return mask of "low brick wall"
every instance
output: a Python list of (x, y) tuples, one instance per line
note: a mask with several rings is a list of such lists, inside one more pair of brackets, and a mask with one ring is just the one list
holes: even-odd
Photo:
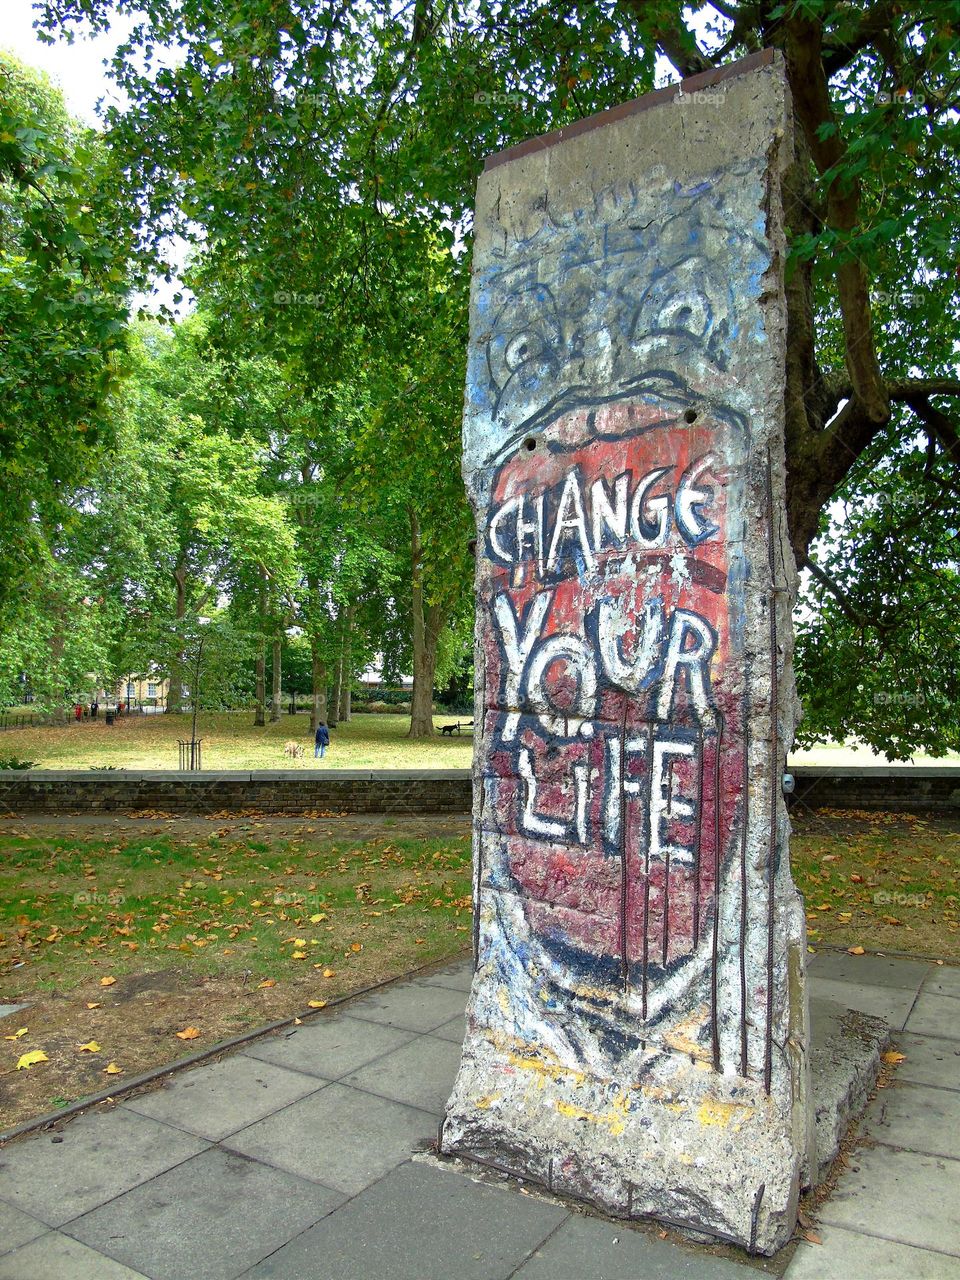
[[(73, 814), (155, 810), (176, 814), (253, 810), (269, 813), (470, 813), (472, 791), (471, 774), (464, 770), (355, 771), (351, 770), (211, 771), (188, 773), (173, 771), (94, 771), (33, 770), (0, 772), (0, 817), (34, 813)], [(796, 785), (794, 794), (788, 798), (792, 808), (881, 809), (908, 812), (960, 813), (960, 768), (892, 766), (870, 768), (798, 766), (792, 770)]]
[(866, 809), (902, 812), (960, 814), (960, 766), (899, 766), (891, 765), (865, 768), (853, 766), (843, 767), (798, 766), (790, 770), (795, 780), (795, 791), (787, 800), (792, 809), (809, 808)]
[(402, 814), (469, 813), (471, 809), (471, 774), (465, 770), (358, 771), (347, 770), (223, 771), (117, 771), (103, 772), (46, 770), (0, 771), (0, 817), (32, 813), (82, 814), (154, 810), (177, 814), (254, 810), (269, 813), (398, 813)]

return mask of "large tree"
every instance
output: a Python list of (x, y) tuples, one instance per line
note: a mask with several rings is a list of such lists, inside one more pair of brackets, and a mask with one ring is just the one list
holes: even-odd
[[(136, 109), (111, 118), (111, 137), (157, 238), (174, 223), (202, 225), (215, 258), (250, 264), (255, 298), (300, 280), (348, 325), (361, 324), (376, 344), (385, 297), (377, 283), (401, 236), (426, 227), (449, 242), (469, 232), (473, 188), (485, 154), (651, 89), (660, 80), (692, 76), (769, 45), (783, 55), (792, 93), (798, 156), (789, 178), (787, 209), (792, 246), (788, 275), (787, 444), (789, 528), (797, 562), (811, 574), (819, 621), (807, 638), (835, 651), (833, 713), (844, 685), (861, 689), (855, 653), (895, 668), (900, 645), (944, 672), (952, 656), (942, 627), (893, 625), (932, 606), (942, 618), (956, 619), (955, 537), (958, 493), (956, 227), (945, 214), (956, 201), (960, 5), (952, 0), (903, 5), (892, 0), (717, 0), (694, 11), (678, 0), (417, 0), (401, 6), (382, 0), (359, 6), (286, 0), (46, 0), (47, 25), (108, 24), (113, 11), (134, 7), (145, 15), (114, 68)], [(852, 566), (827, 535), (831, 500), (847, 498), (877, 508), (875, 472), (887, 466), (896, 477), (919, 440), (929, 464), (910, 480), (922, 501), (910, 511), (912, 548), (936, 541), (938, 554), (895, 561), (917, 590), (863, 592), (875, 568), (868, 555)], [(818, 723), (870, 735), (874, 706), (862, 700), (851, 716), (824, 715)], [(897, 505), (887, 502), (875, 512), (890, 546), (899, 547)], [(874, 740), (902, 750), (919, 741), (916, 723), (895, 736), (885, 731)], [(294, 314), (276, 313), (277, 328), (298, 342)], [(860, 637), (851, 648), (832, 625), (839, 617)], [(338, 353), (314, 351), (320, 366)], [(928, 746), (956, 740), (952, 730)]]

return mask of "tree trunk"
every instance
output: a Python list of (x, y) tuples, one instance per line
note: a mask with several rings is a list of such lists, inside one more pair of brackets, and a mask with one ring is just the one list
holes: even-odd
[(437, 643), (442, 620), (439, 605), (425, 603), (423, 581), (422, 547), (418, 517), (411, 506), (409, 513), (411, 536), (411, 560), (413, 679), (411, 702), (411, 721), (408, 738), (424, 738), (434, 736), (435, 732), (432, 709), (433, 691), (437, 652)]
[(355, 606), (350, 606), (345, 615), (344, 631), (342, 647), (341, 684), (339, 707), (339, 720), (343, 722), (349, 722), (351, 717), (352, 677), (352, 628)]
[(258, 633), (256, 665), (255, 674), (256, 681), (255, 696), (256, 702), (254, 727), (264, 727), (266, 722), (265, 710), (266, 682), (265, 678), (266, 658), (266, 643), (265, 628), (267, 607), (266, 596), (266, 588), (263, 584), (260, 589), (259, 605), (260, 625)]
[(329, 724), (334, 727), (338, 721), (343, 681), (343, 647), (342, 636), (334, 667), (333, 682), (329, 704), (330, 714)]
[(310, 639), (311, 651), (311, 690), (312, 694), (311, 711), (311, 734), (315, 734), (318, 723), (327, 721), (327, 677), (325, 664), (320, 660), (319, 638), (315, 635), (311, 635)]
[(272, 650), (272, 702), (269, 722), (274, 723), (280, 720), (281, 715), (282, 683), (282, 669), (281, 642), (278, 637), (273, 639)]
[[(171, 713), (181, 713), (183, 704), (183, 674), (184, 654), (182, 648), (174, 653), (169, 674), (169, 684), (166, 702), (166, 712)], [(175, 601), (175, 626), (178, 632), (186, 613), (186, 590), (187, 568), (185, 558), (180, 558), (174, 570), (174, 578), (176, 594)]]

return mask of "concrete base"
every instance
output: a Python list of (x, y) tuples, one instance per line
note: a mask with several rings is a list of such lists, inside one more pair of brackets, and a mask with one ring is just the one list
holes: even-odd
[[(815, 1168), (802, 1170), (802, 1187), (818, 1185), (826, 1176), (852, 1123), (865, 1111), (879, 1072), (882, 1054), (890, 1045), (891, 1030), (884, 1020), (852, 1010), (832, 1000), (814, 997), (811, 1001), (811, 1100), (815, 1113), (816, 1141)], [(574, 1125), (557, 1149), (579, 1151), (577, 1159), (538, 1164), (526, 1147), (506, 1153), (501, 1149), (482, 1150), (483, 1133), (473, 1133), (473, 1153), (467, 1143), (453, 1145), (445, 1132), (440, 1164), (452, 1163), (475, 1176), (497, 1178), (511, 1172), (526, 1183), (539, 1184), (544, 1190), (596, 1205), (596, 1196), (586, 1193), (583, 1185), (591, 1183), (579, 1167), (590, 1163), (591, 1153), (585, 1146), (584, 1128)], [(622, 1212), (606, 1207), (606, 1216), (642, 1219), (651, 1217), (671, 1226), (693, 1242), (738, 1241), (734, 1223), (727, 1230), (704, 1214), (705, 1233), (691, 1229), (689, 1211), (692, 1196), (688, 1186), (675, 1214), (666, 1213), (660, 1201), (655, 1208), (645, 1204), (641, 1189), (624, 1183)], [(738, 1129), (737, 1141), (726, 1154), (732, 1178), (737, 1175), (737, 1149), (757, 1159), (757, 1143)], [(677, 1143), (678, 1117), (671, 1115), (661, 1138), (664, 1150)], [(783, 1224), (782, 1236), (792, 1234), (792, 1222)], [(489, 1063), (480, 1068), (490, 1077), (493, 1073)], [(551, 1082), (545, 1078), (541, 1087), (549, 1091)], [(604, 1175), (610, 1176), (609, 1155)]]
[(812, 1099), (815, 1110), (817, 1168), (805, 1171), (805, 1185), (816, 1185), (823, 1181), (840, 1148), (841, 1143), (850, 1125), (865, 1109), (880, 1070), (881, 1055), (890, 1045), (890, 1028), (882, 1019), (847, 1009), (832, 1000), (811, 999), (811, 1055)]

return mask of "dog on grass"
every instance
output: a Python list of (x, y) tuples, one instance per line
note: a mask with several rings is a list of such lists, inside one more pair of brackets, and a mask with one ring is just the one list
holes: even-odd
[(286, 743), (283, 750), (285, 755), (294, 758), (301, 758), (304, 754), (304, 748), (298, 743), (291, 740)]

